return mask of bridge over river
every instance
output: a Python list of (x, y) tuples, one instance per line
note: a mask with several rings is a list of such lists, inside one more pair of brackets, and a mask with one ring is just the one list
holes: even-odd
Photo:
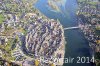
[(81, 28), (81, 29), (85, 27), (90, 27), (92, 25), (83, 25), (79, 24), (79, 25), (74, 27), (70, 27), (64, 28), (64, 30), (68, 30)]
[(64, 28), (64, 30), (75, 29), (80, 28), (78, 27), (67, 27), (69, 28)]

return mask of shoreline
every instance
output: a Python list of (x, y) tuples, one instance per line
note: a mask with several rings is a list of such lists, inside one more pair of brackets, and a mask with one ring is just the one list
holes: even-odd
[[(99, 49), (100, 45), (98, 44), (100, 44), (99, 39), (100, 41), (100, 35), (98, 34), (96, 34), (95, 30), (96, 32), (97, 28), (98, 26), (98, 31), (100, 31), (99, 28), (100, 24), (99, 23), (99, 19), (98, 21), (99, 15), (98, 17), (99, 13), (98, 14), (99, 10), (98, 7), (96, 7), (96, 5), (100, 5), (99, 2), (100, 2), (99, 0), (98, 3), (93, 3), (96, 1), (88, 1), (84, 2), (82, 3), (83, 2), (78, 2), (79, 6), (78, 12), (77, 10), (77, 15), (79, 18), (78, 19), (79, 21), (77, 22), (82, 22), (80, 23), (84, 24), (85, 27), (88, 23), (88, 26), (90, 23), (91, 27), (87, 27), (86, 29), (86, 27), (82, 29), (81, 28), (83, 35), (84, 33), (84, 35), (86, 39), (87, 41), (88, 39), (90, 49), (90, 53), (91, 55), (94, 59), (95, 60), (91, 63), (95, 63), (93, 64), (96, 65), (100, 64), (99, 56), (98, 57), (97, 59), (96, 54), (96, 53), (100, 53), (100, 47)], [(82, 20), (82, 15), (84, 17)], [(95, 61), (98, 60), (99, 62)], [(79, 8), (81, 7), (82, 7), (84, 8)], [(91, 10), (94, 9), (94, 11)], [(85, 4), (85, 8), (84, 6)], [(92, 5), (93, 7), (91, 7)], [(93, 8), (94, 6), (95, 8)], [(91, 16), (91, 20), (90, 18)], [(85, 20), (87, 21), (84, 21)]]

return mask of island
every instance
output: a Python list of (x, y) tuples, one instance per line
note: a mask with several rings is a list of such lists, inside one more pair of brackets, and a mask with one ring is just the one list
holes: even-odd
[[(62, 66), (63, 64), (65, 52), (65, 44), (64, 29), (63, 27), (58, 20), (50, 19), (45, 16), (41, 13), (35, 8), (32, 6), (38, 1), (36, 0), (0, 0), (0, 65), (13, 66), (54, 66), (58, 65)], [(60, 59), (60, 61), (59, 62), (55, 62), (59, 60), (56, 59)]]
[(53, 10), (57, 12), (61, 12), (62, 11), (61, 8), (62, 6), (65, 7), (66, 0), (48, 0), (48, 4), (51, 8)]

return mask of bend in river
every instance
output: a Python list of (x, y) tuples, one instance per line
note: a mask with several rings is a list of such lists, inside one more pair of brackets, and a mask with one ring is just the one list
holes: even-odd
[[(65, 58), (70, 58), (68, 57), (75, 58), (73, 63), (67, 63), (63, 65), (66, 66), (94, 66), (89, 63), (85, 63), (83, 64), (81, 63), (77, 64), (76, 61), (78, 60), (77, 58), (78, 56), (83, 57), (83, 56), (86, 57), (91, 57), (90, 52), (88, 41), (86, 40), (84, 36), (81, 32), (81, 31), (76, 29), (74, 30), (69, 30), (65, 31), (66, 43), (67, 41), (65, 53)], [(53, 12), (52, 10), (48, 9), (47, 4), (48, 6), (47, 1), (48, 0), (39, 0), (35, 5), (36, 8), (42, 13), (46, 16), (52, 19), (56, 19), (60, 20), (60, 21), (64, 28), (66, 27), (70, 27), (75, 26), (78, 24), (76, 20), (77, 18), (77, 16), (75, 14), (78, 7), (77, 2), (76, 0), (68, 0), (66, 1), (66, 5), (65, 9), (62, 7), (61, 6), (62, 12), (63, 13), (57, 12)]]

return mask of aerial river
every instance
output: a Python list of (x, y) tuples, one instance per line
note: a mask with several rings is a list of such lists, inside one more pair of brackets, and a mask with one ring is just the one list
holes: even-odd
[[(78, 61), (78, 57), (77, 59), (78, 55), (80, 57), (91, 57), (89, 46), (89, 44), (87, 40), (85, 38), (82, 32), (78, 29), (74, 29), (72, 30), (65, 30), (64, 33), (65, 31), (65, 36), (67, 44), (64, 46), (66, 47), (65, 54), (65, 58), (70, 58), (68, 57), (75, 58), (73, 62), (71, 63), (64, 63), (64, 65), (62, 66), (94, 66), (89, 63), (79, 63), (75, 62)], [(42, 13), (49, 18), (54, 19), (58, 19), (60, 21), (64, 28), (69, 27), (76, 26), (78, 25), (77, 18), (76, 14), (75, 14), (78, 7), (77, 2), (76, 0), (67, 0), (65, 5), (65, 9), (62, 8), (64, 7), (61, 7), (62, 11), (63, 12), (55, 12), (51, 10), (47, 7), (47, 0), (40, 0), (36, 3), (35, 7)]]

